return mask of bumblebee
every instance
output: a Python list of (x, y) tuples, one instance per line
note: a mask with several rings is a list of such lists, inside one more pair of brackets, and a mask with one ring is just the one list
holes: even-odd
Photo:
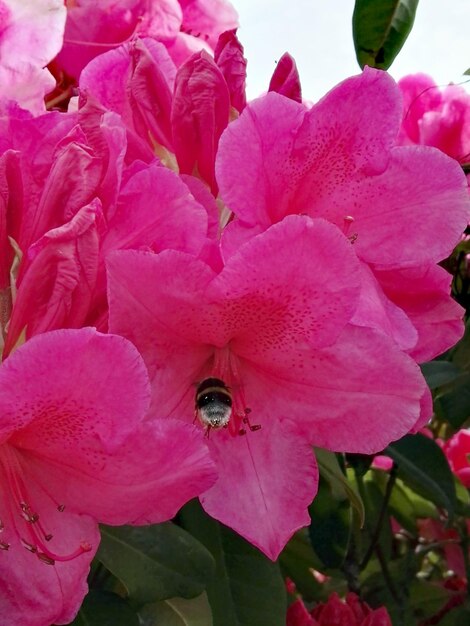
[(233, 402), (231, 392), (229, 388), (221, 379), (215, 378), (206, 378), (197, 386), (195, 401), (195, 410), (196, 416), (207, 429), (226, 427), (230, 420), (232, 413), (232, 406)]

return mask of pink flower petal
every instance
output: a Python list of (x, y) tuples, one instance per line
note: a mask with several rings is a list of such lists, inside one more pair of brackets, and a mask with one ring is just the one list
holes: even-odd
[(276, 92), (301, 104), (302, 100), (301, 87), (300, 80), (296, 64), (294, 59), (290, 54), (286, 52), (282, 56), (277, 63), (275, 70), (270, 81), (268, 91)]
[(245, 83), (246, 81), (246, 69), (247, 61), (243, 55), (244, 50), (236, 35), (236, 30), (230, 30), (221, 34), (218, 40), (214, 53), (214, 59), (216, 63), (221, 70), (230, 92), (230, 98), (231, 106), (235, 108), (238, 112), (242, 111), (246, 105)]
[(219, 433), (208, 441), (219, 472), (219, 478), (215, 485), (200, 498), (203, 506), (209, 514), (238, 532), (265, 553), (270, 559), (275, 560), (286, 543), (297, 529), (310, 523), (307, 508), (316, 493), (318, 478), (318, 472), (311, 447), (303, 440), (294, 424), (288, 420), (270, 420), (267, 415), (261, 430), (244, 436), (232, 437), (227, 433)]
[(214, 465), (202, 440), (199, 430), (180, 421), (156, 418), (147, 420), (120, 446), (107, 455), (91, 439), (84, 436), (80, 448), (71, 450), (66, 447), (63, 454), (50, 447), (47, 435), (44, 443), (39, 450), (27, 451), (28, 442), (22, 438), (21, 444), (28, 461), (28, 470), (38, 477), (43, 477), (48, 489), (59, 503), (64, 504), (67, 510), (79, 513), (88, 513), (100, 522), (113, 525), (130, 524), (137, 525), (162, 522), (172, 518), (185, 503), (200, 494), (213, 485), (217, 476)]
[(182, 30), (187, 33), (208, 41), (211, 46), (214, 47), (220, 34), (224, 32), (238, 27), (238, 16), (232, 5), (226, 0), (180, 0), (180, 4), (183, 10), (183, 21)]
[[(140, 356), (132, 345), (121, 337), (102, 335), (90, 328), (77, 330), (60, 330), (35, 336), (15, 351), (4, 363), (0, 369), (2, 427), (0, 433), (4, 438), (11, 435), (17, 445), (34, 449), (39, 444), (60, 458), (79, 446), (84, 436), (95, 436), (105, 448), (110, 449), (120, 444), (142, 419), (148, 408), (149, 392), (146, 371)], [(119, 363), (121, 368), (109, 371), (109, 363)]]

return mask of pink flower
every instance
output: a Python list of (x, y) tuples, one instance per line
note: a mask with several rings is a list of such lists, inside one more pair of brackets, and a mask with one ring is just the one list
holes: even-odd
[(179, 422), (152, 418), (154, 413), (148, 414), (149, 390), (146, 370), (136, 349), (121, 337), (99, 334), (93, 329), (57, 331), (36, 336), (10, 356), (0, 368), (0, 476), (2, 497), (0, 501), (0, 590), (3, 625), (41, 626), (52, 623), (65, 624), (72, 620), (86, 592), (86, 576), (99, 542), (97, 521), (109, 524), (143, 524), (163, 521), (173, 517), (181, 505), (211, 485), (214, 480), (213, 464), (193, 429)]
[(63, 0), (0, 0), (0, 99), (5, 100), (14, 100), (37, 115), (44, 111), (44, 95), (54, 88), (55, 81), (47, 69), (43, 69), (61, 49), (66, 15)]
[(403, 78), (397, 83), (403, 95), (403, 118), (400, 134), (400, 140), (403, 145), (419, 144), (433, 146), (439, 149), (462, 164), (470, 164), (470, 94), (463, 88), (457, 85), (449, 85), (442, 89), (428, 76), (424, 74), (414, 74)]
[(443, 449), (452, 470), (466, 487), (470, 487), (470, 430), (467, 429), (463, 429), (459, 431), (444, 444)]
[(318, 604), (312, 611), (308, 612), (300, 597), (294, 603), (289, 606), (287, 614), (287, 626), (393, 626), (385, 606), (375, 610), (371, 609), (367, 603), (360, 600), (356, 594), (352, 593), (348, 593), (344, 603), (335, 592), (329, 598), (327, 602)]
[(195, 419), (195, 394), (200, 383), (214, 377), (217, 396), (227, 403), (227, 395), (233, 397), (228, 428), (212, 429), (207, 440), (219, 471), (218, 483), (200, 499), (206, 511), (247, 538), (274, 560), (295, 530), (309, 522), (307, 507), (316, 492), (317, 472), (311, 451), (311, 444), (330, 449), (372, 453), (408, 432), (418, 418), (425, 385), (418, 367), (387, 338), (370, 329), (348, 325), (357, 303), (361, 268), (352, 247), (337, 228), (323, 221), (292, 215), (242, 246), (227, 262), (219, 274), (191, 255), (166, 250), (157, 255), (134, 252), (121, 252), (110, 255), (108, 265), (110, 329), (131, 339), (144, 357), (152, 380), (153, 407), (160, 415), (183, 416), (189, 423)]
[(180, 65), (192, 54), (202, 49), (212, 50), (221, 32), (238, 27), (238, 16), (228, 0), (160, 0), (153, 2), (146, 0), (101, 0), (99, 4), (94, 0), (67, 0), (67, 17), (64, 46), (56, 61), (57, 66), (64, 68), (68, 74), (78, 80), (81, 70), (96, 56), (129, 41), (133, 35), (152, 38), (164, 43), (176, 64)]
[[(3, 192), (0, 202), (0, 277), (1, 323), (4, 334), (8, 322), (8, 333), (5, 338), (4, 355), (9, 353), (24, 332), (26, 339), (38, 333), (57, 328), (91, 325), (106, 329), (107, 312), (104, 258), (111, 250), (132, 248), (159, 251), (170, 247), (197, 255), (206, 247), (209, 226), (207, 211), (193, 196), (181, 178), (154, 160), (148, 164), (140, 161), (126, 165), (125, 160), (130, 151), (125, 128), (116, 113), (105, 112), (87, 103), (76, 115), (48, 113), (35, 119), (10, 116), (3, 138), (9, 148), (0, 157), (0, 176)], [(66, 187), (62, 183), (65, 177), (69, 181)], [(14, 304), (11, 296), (16, 292)]]
[(393, 338), (398, 345), (419, 361), (428, 360), (453, 345), (463, 333), (462, 310), (449, 296), (451, 277), (436, 264), (450, 253), (466, 226), (470, 215), (470, 204), (465, 178), (459, 166), (443, 154), (423, 146), (396, 146), (401, 114), (400, 94), (392, 79), (384, 72), (366, 68), (362, 75), (344, 81), (309, 110), (301, 104), (271, 92), (247, 106), (238, 120), (230, 124), (221, 137), (216, 164), (216, 176), (221, 195), (226, 205), (237, 217), (225, 230), (222, 247), (225, 258), (237, 251), (240, 244), (290, 214), (305, 214), (326, 219), (339, 227), (352, 244), (362, 267), (362, 289), (354, 323), (375, 328)]

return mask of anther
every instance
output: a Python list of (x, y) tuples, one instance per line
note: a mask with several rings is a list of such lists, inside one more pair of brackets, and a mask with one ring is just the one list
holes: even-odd
[(9, 549), (10, 548), (10, 544), (6, 542), (0, 541), (0, 550), (4, 550), (5, 551)]
[(24, 548), (32, 553), (37, 553), (38, 550), (36, 546), (28, 542), (22, 538), (20, 538), (21, 543)]
[(62, 504), (57, 506), (57, 510), (60, 512), (63, 512), (65, 509), (65, 505)]
[(55, 564), (55, 560), (51, 558), (45, 554), (40, 552), (38, 552), (37, 555), (38, 559), (44, 563), (46, 564), (53, 565)]

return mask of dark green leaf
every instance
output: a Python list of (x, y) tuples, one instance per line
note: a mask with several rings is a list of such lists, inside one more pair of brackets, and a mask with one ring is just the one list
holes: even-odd
[(435, 360), (421, 365), (421, 370), (430, 389), (435, 389), (451, 382), (458, 378), (462, 373), (459, 367), (451, 362), (440, 360)]
[(126, 601), (113, 593), (93, 590), (85, 597), (84, 602), (77, 616), (70, 626), (139, 626), (139, 620), (137, 615), (133, 609), (128, 605)]
[(321, 477), (324, 478), (329, 485), (331, 490), (331, 496), (338, 501), (348, 499), (358, 513), (361, 527), (364, 522), (364, 506), (355, 486), (344, 474), (334, 453), (320, 448), (315, 448), (315, 454)]
[(409, 435), (389, 446), (385, 451), (398, 465), (398, 476), (410, 487), (425, 498), (429, 499), (437, 505), (446, 509), (451, 517), (453, 517), (456, 501), (454, 478), (444, 454), (438, 445), (432, 439), (420, 434), (415, 435)]
[(469, 68), (462, 74), (465, 75), (470, 75), (470, 68)]
[(190, 598), (202, 594), (214, 570), (214, 560), (204, 546), (182, 529), (170, 523), (166, 523), (144, 527), (101, 527), (102, 539), (98, 553), (98, 558), (125, 586), (131, 598), (137, 602), (146, 603), (176, 597)]
[[(388, 507), (391, 515), (398, 521), (401, 526), (412, 534), (416, 534), (417, 530), (416, 521), (416, 514), (415, 509), (411, 500), (400, 482), (396, 480), (390, 495)], [(388, 473), (380, 470), (372, 470), (373, 481), (380, 487), (382, 496), (385, 496), (387, 484), (390, 478)]]
[(351, 508), (348, 500), (338, 500), (334, 498), (326, 481), (321, 476), (317, 495), (309, 509), (312, 522), (309, 528), (309, 535), (315, 552), (327, 568), (339, 568), (343, 562), (345, 558), (349, 541), (351, 526)]
[(446, 420), (456, 430), (460, 429), (470, 416), (470, 374), (459, 378), (452, 386), (439, 392), (434, 401), (434, 406), (436, 414), (439, 418)]
[(303, 529), (295, 534), (281, 553), (280, 558), (280, 563), (284, 576), (290, 578), (295, 584), (297, 589), (306, 601), (312, 601), (316, 599), (320, 596), (322, 588), (322, 584), (318, 582), (312, 574), (312, 569), (323, 570), (323, 563), (314, 552), (307, 532)]
[(437, 584), (416, 579), (410, 582), (410, 590), (409, 601), (415, 617), (419, 624), (429, 618), (440, 610), (446, 603), (452, 595), (450, 591), (444, 588), (442, 584)]
[(388, 69), (405, 42), (412, 28), (419, 0), (356, 0), (353, 16), (353, 36), (357, 60), (362, 69), (366, 65), (381, 69)]
[(213, 626), (211, 609), (206, 594), (204, 593), (196, 598), (190, 600), (179, 598), (174, 598), (161, 602), (149, 604), (145, 605), (139, 612), (141, 622), (141, 626)]
[(286, 614), (286, 594), (279, 564), (272, 562), (251, 545), (229, 529), (206, 515), (197, 501), (193, 501), (184, 507), (180, 515), (182, 525), (209, 549), (216, 561), (216, 573), (207, 588), (208, 597), (212, 609), (214, 626), (280, 626), (285, 626)]

